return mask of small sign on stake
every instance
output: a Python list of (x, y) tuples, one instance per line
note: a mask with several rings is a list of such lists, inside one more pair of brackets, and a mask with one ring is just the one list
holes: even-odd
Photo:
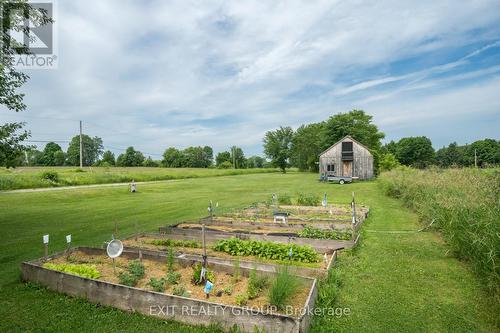
[(48, 255), (48, 248), (49, 238), (49, 234), (45, 234), (47, 235), (43, 235), (42, 240), (43, 238), (44, 250), (44, 256), (47, 257)]
[(211, 283), (211, 282), (207, 280), (204, 288), (204, 293), (206, 294), (206, 298), (209, 298), (209, 294), (213, 288), (213, 283)]
[(67, 235), (66, 236), (67, 248), (67, 252), (68, 254), (71, 247), (71, 244), (72, 238), (71, 234)]

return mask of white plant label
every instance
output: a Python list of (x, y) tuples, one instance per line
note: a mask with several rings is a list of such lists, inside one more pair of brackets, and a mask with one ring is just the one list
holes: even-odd
[(71, 234), (67, 235), (66, 236), (66, 241), (67, 243), (71, 243), (72, 236), (71, 235)]
[(44, 244), (48, 244), (49, 242), (49, 235), (47, 234), (48, 235), (43, 235), (43, 242)]

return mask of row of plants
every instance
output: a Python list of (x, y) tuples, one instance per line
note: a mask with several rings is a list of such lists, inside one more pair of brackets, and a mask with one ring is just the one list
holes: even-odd
[(87, 278), (98, 279), (101, 275), (97, 269), (95, 265), (81, 264), (69, 264), (63, 263), (59, 264), (49, 263), (45, 263), (41, 266), (44, 268), (59, 271), (76, 275)]
[(311, 247), (307, 245), (302, 246), (294, 244), (287, 244), (253, 240), (243, 240), (236, 238), (228, 238), (230, 239), (219, 240), (214, 246), (214, 250), (217, 251), (227, 253), (234, 256), (254, 256), (265, 259), (278, 260), (291, 260), (306, 263), (315, 263), (320, 261), (320, 257), (316, 251)]
[[(310, 193), (298, 193), (294, 201), (291, 195), (284, 193), (286, 194), (281, 194), (277, 195), (277, 203), (280, 205), (291, 205), (295, 204), (301, 206), (319, 206), (321, 203), (321, 197), (317, 195)], [(269, 207), (276, 203), (272, 197), (265, 200), (265, 205)]]
[(201, 248), (201, 243), (193, 240), (186, 240), (166, 239), (158, 239), (150, 241), (150, 244), (157, 246), (174, 247), (196, 248)]
[(335, 240), (352, 240), (352, 231), (344, 231), (329, 229), (323, 229), (315, 228), (311, 226), (307, 226), (299, 232), (298, 231), (298, 236), (302, 238), (326, 239)]

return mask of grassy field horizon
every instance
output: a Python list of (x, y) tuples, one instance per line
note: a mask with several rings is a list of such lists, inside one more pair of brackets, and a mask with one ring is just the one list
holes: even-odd
[[(130, 182), (158, 181), (191, 178), (214, 177), (232, 175), (240, 175), (247, 174), (280, 172), (279, 169), (271, 168), (235, 169), (199, 168), (174, 168), (152, 167), (85, 167), (81, 168), (73, 166), (67, 166), (63, 167), (38, 167), (0, 168), (0, 191), (14, 190), (19, 189), (29, 189), (84, 185), (107, 184)], [(289, 170), (293, 173), (294, 169)]]
[(138, 193), (130, 194), (125, 187), (83, 188), (78, 191), (56, 191), (12, 194), (0, 196), (0, 226), (7, 237), (0, 245), (0, 332), (47, 331), (109, 331), (134, 332), (138, 331), (219, 332), (218, 327), (194, 327), (96, 305), (21, 282), (19, 278), (19, 265), (22, 261), (40, 257), (44, 253), (40, 237), (48, 232), (51, 238), (50, 253), (65, 249), (65, 234), (73, 234), (73, 245), (100, 245), (111, 237), (116, 221), (119, 227), (118, 237), (134, 233), (138, 223), (140, 231), (154, 231), (160, 226), (205, 216), (209, 200), (219, 201), (221, 208), (243, 207), (255, 202), (266, 200), (273, 193), (295, 195), (299, 192), (321, 195), (326, 192), (331, 203), (349, 203), (352, 191), (356, 193), (357, 202), (370, 205), (370, 215), (363, 227), (361, 244), (355, 250), (341, 252), (338, 263), (329, 278), (321, 281), (317, 307), (350, 308), (350, 314), (342, 317), (323, 315), (314, 317), (311, 332), (345, 332), (349, 331), (396, 332), (419, 332), (423, 331), (450, 332), (498, 332), (498, 304), (493, 303), (467, 263), (454, 259), (438, 232), (416, 232), (421, 226), (417, 215), (404, 206), (403, 202), (386, 196), (378, 181), (359, 182), (343, 186), (318, 182), (316, 174), (295, 172), (284, 174), (279, 173), (185, 179), (174, 182), (144, 184)]

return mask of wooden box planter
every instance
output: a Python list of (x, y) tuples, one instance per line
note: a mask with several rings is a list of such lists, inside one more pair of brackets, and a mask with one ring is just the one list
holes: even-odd
[[(302, 229), (291, 229), (282, 228), (283, 230), (270, 229), (275, 232), (270, 233), (265, 230), (259, 229), (263, 232), (254, 232), (257, 230), (249, 230), (246, 232), (232, 228), (222, 228), (225, 230), (218, 230), (211, 225), (207, 225), (206, 230), (207, 240), (213, 243), (219, 240), (235, 237), (244, 240), (251, 240), (266, 241), (286, 244), (290, 242), (299, 245), (308, 245), (320, 253), (331, 253), (335, 250), (350, 248), (355, 245), (355, 241), (351, 240), (342, 240), (320, 239), (298, 237), (296, 233)], [(202, 226), (199, 224), (180, 224), (180, 225), (169, 227), (171, 226), (159, 227), (159, 234), (169, 234), (180, 239), (193, 240), (200, 240), (202, 236)]]
[[(150, 244), (145, 244), (144, 240), (157, 239), (188, 240), (201, 241), (201, 230), (179, 230), (175, 228), (169, 228), (167, 233), (161, 233), (157, 234), (151, 233), (143, 233), (131, 236), (123, 240), (125, 248), (130, 251), (152, 254), (157, 253), (161, 256), (165, 256), (167, 247), (163, 246), (157, 246)], [(256, 266), (260, 271), (273, 272), (277, 272), (283, 265), (279, 263), (266, 262), (253, 260), (251, 258), (231, 256), (224, 253), (214, 252), (209, 254), (208, 261), (210, 262), (232, 266), (237, 260), (240, 266), (250, 269)], [(327, 253), (327, 262), (321, 264), (321, 267), (310, 267), (297, 265), (292, 262), (289, 267), (290, 271), (295, 275), (306, 277), (324, 277), (333, 266), (337, 258), (337, 251), (332, 249), (326, 249), (325, 253), (318, 250), (318, 254)], [(206, 231), (205, 239), (208, 245), (213, 244), (219, 240), (226, 239), (234, 236), (235, 234)], [(182, 249), (178, 251), (183, 257), (192, 260), (201, 261), (201, 249)], [(161, 228), (164, 232), (168, 230)]]
[[(305, 301), (298, 306), (294, 306), (300, 310), (289, 314), (279, 313), (260, 308), (251, 308), (217, 303), (217, 297), (213, 296), (207, 300), (172, 295), (95, 279), (86, 278), (42, 267), (43, 263), (58, 259), (62, 260), (68, 253), (62, 252), (48, 257), (21, 263), (22, 277), (24, 281), (36, 283), (58, 292), (72, 296), (84, 298), (91, 302), (114, 307), (127, 311), (135, 311), (147, 315), (181, 322), (194, 325), (208, 325), (217, 322), (227, 329), (237, 326), (242, 330), (251, 332), (256, 328), (269, 332), (298, 333), (307, 332), (317, 295), (317, 283), (316, 279), (304, 277), (298, 277), (309, 292), (302, 297)], [(80, 247), (69, 250), (69, 254), (80, 252), (90, 255), (105, 255), (105, 250), (96, 248)], [(142, 259), (165, 264), (165, 256), (158, 252), (142, 252)], [(212, 261), (208, 263), (209, 270), (220, 272), (232, 272), (233, 266)], [(192, 265), (198, 262), (198, 258), (180, 257), (175, 260), (179, 265)], [(125, 250), (121, 256), (130, 259), (136, 259), (138, 255), (137, 251)], [(240, 267), (242, 276), (248, 276), (251, 268)], [(261, 270), (257, 267), (257, 274), (274, 275), (270, 272)]]
[[(214, 216), (212, 217), (206, 217), (197, 222), (187, 222), (177, 225), (181, 228), (183, 224), (193, 225), (194, 224), (204, 224), (208, 227), (215, 227), (230, 228), (234, 230), (245, 231), (255, 233), (259, 231), (269, 234), (275, 233), (279, 234), (286, 233), (297, 233), (308, 227), (324, 230), (336, 230), (340, 232), (350, 232), (352, 236), (350, 240), (355, 241), (358, 237), (360, 228), (364, 220), (359, 220), (354, 224), (350, 221), (346, 222), (317, 220), (313, 222), (309, 221), (302, 221), (298, 222), (289, 220), (289, 223), (282, 223), (257, 219), (247, 219), (247, 220), (227, 218), (227, 217)], [(355, 242), (347, 243), (342, 248), (348, 248), (353, 246)]]

